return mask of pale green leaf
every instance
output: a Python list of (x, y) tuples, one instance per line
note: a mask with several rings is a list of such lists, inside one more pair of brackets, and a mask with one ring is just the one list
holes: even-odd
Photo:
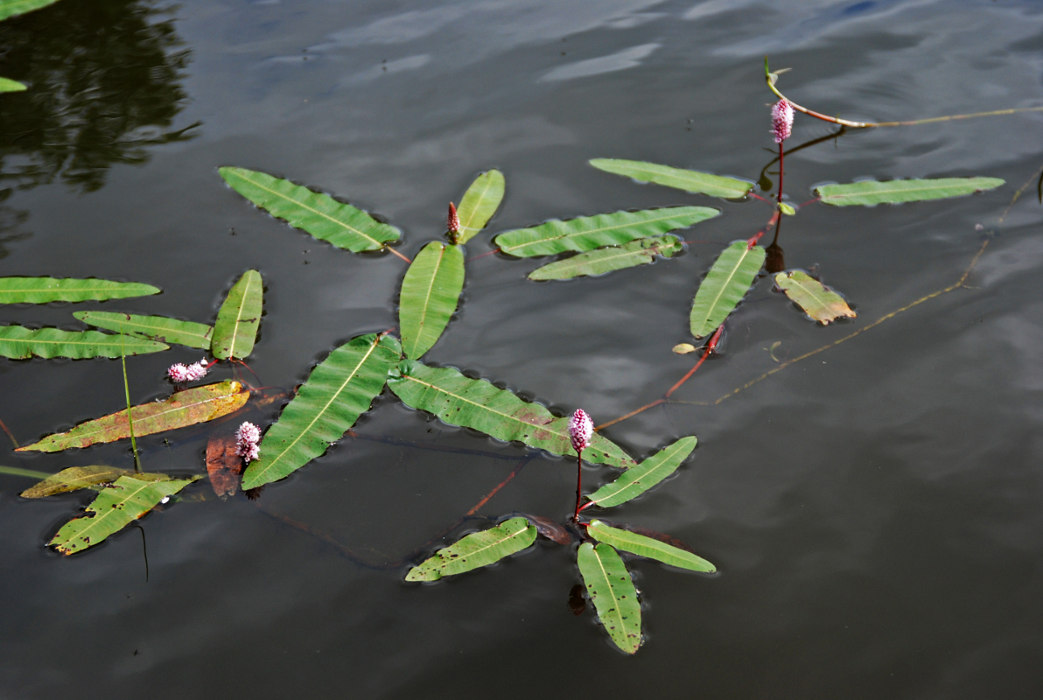
[(405, 577), (405, 581), (434, 581), (446, 576), (455, 575), (486, 566), (529, 547), (535, 541), (538, 529), (523, 517), (514, 517), (493, 528), (473, 533), (462, 538), (455, 543), (439, 550), (432, 556), (409, 571)]
[(411, 263), (403, 279), (400, 297), (399, 321), (403, 350), (406, 357), (417, 360), (437, 342), (457, 307), (464, 280), (464, 258), (459, 246), (433, 241), (424, 247)]
[(577, 563), (589, 596), (594, 604), (599, 620), (616, 646), (627, 654), (634, 654), (642, 643), (640, 602), (630, 574), (618, 553), (610, 546), (604, 543), (596, 545), (585, 541), (578, 549)]
[(382, 392), (389, 372), (400, 359), (401, 348), (397, 339), (389, 335), (369, 334), (357, 337), (336, 349), (314, 368), (295, 396), (283, 410), (279, 418), (266, 432), (260, 444), (260, 458), (249, 465), (243, 475), (242, 489), (251, 489), (285, 477), (323, 453), (352, 427), (362, 413), (368, 411), (374, 399)]
[(0, 356), (15, 359), (26, 359), (34, 356), (48, 359), (58, 357), (77, 359), (104, 357), (110, 358), (153, 353), (170, 349), (165, 344), (133, 336), (108, 334), (95, 331), (66, 331), (55, 328), (30, 329), (20, 326), (0, 326)]
[(653, 487), (675, 471), (696, 447), (697, 439), (694, 435), (680, 439), (660, 450), (623, 474), (614, 481), (601, 487), (587, 497), (591, 501), (602, 507), (612, 507), (629, 501)]
[(481, 173), (470, 186), (464, 195), (457, 210), (460, 221), (460, 232), (458, 243), (464, 244), (485, 227), (498, 208), (504, 196), (505, 190), (505, 180), (503, 174), (499, 171), (494, 169)]
[(27, 86), (20, 82), (11, 79), (0, 77), (0, 93), (9, 92), (18, 92), (27, 90)]
[(211, 352), (215, 358), (223, 360), (232, 359), (244, 359), (249, 356), (255, 343), (261, 317), (263, 288), (261, 274), (255, 270), (247, 270), (233, 286), (219, 309), (215, 323), (211, 343)]
[(543, 266), (531, 272), (527, 277), (532, 280), (560, 280), (589, 275), (599, 275), (618, 270), (653, 263), (657, 255), (668, 259), (681, 252), (684, 247), (683, 242), (674, 236), (669, 235), (659, 237), (641, 238), (619, 246), (613, 246), (581, 253)]
[(795, 270), (788, 272), (778, 272), (774, 278), (776, 285), (783, 290), (787, 297), (803, 309), (808, 316), (824, 325), (839, 318), (853, 318), (857, 315), (839, 294), (801, 270)]
[[(400, 376), (390, 378), (387, 385), (408, 406), (434, 414), (447, 424), (474, 429), (502, 441), (519, 441), (529, 446), (559, 455), (574, 455), (568, 433), (568, 417), (555, 418), (544, 406), (522, 400), (510, 391), (496, 387), (488, 381), (468, 378), (455, 369), (430, 367), (417, 362), (403, 362)], [(583, 450), (583, 458), (590, 462), (622, 467), (631, 467), (634, 461), (619, 447), (600, 434), (595, 434), (591, 446)]]
[(866, 206), (931, 200), (958, 197), (996, 188), (1005, 183), (1003, 179), (986, 177), (971, 177), (967, 178), (950, 178), (884, 181), (863, 181), (845, 184), (824, 185), (815, 189), (822, 203), (834, 206), (848, 206), (857, 205)]
[(86, 324), (96, 327), (151, 339), (166, 343), (206, 350), (210, 350), (213, 327), (208, 325), (166, 317), (135, 315), (117, 312), (82, 311), (73, 313), (74, 317)]
[(69, 467), (49, 476), (19, 493), (22, 498), (35, 499), (88, 488), (99, 488), (99, 485), (113, 482), (121, 476), (132, 476), (143, 481), (160, 481), (173, 479), (169, 475), (153, 473), (137, 473), (132, 470), (115, 468), (107, 465), (88, 465), (90, 466)]
[(218, 172), (234, 190), (270, 214), (319, 239), (327, 241), (337, 247), (354, 252), (381, 250), (387, 242), (398, 240), (399, 230), (378, 221), (365, 212), (353, 206), (338, 201), (329, 196), (261, 172), (234, 167), (221, 167)]
[(754, 187), (753, 183), (733, 178), (646, 162), (617, 159), (602, 159), (591, 159), (590, 164), (596, 168), (611, 173), (629, 177), (639, 182), (656, 184), (694, 193), (700, 193), (728, 199), (737, 199), (745, 197)]
[(607, 246), (621, 244), (644, 237), (659, 235), (690, 226), (718, 215), (719, 211), (710, 207), (673, 207), (635, 211), (620, 211), (566, 220), (552, 220), (535, 227), (507, 231), (496, 236), (494, 242), (502, 252), (517, 257), (530, 257), (556, 254), (566, 252), (583, 252)]
[(0, 20), (30, 12), (48, 6), (58, 1), (56, 0), (0, 0)]
[(714, 263), (696, 293), (690, 315), (690, 329), (693, 336), (698, 339), (710, 334), (718, 328), (736, 307), (748, 291), (762, 266), (766, 255), (765, 249), (756, 245), (750, 246), (747, 241), (734, 241), (723, 251)]
[(156, 294), (160, 292), (159, 288), (147, 284), (132, 282), (120, 282), (97, 279), (57, 278), (40, 277), (0, 277), (0, 304), (30, 303), (38, 304), (63, 301), (68, 302), (92, 301), (143, 296)]
[(716, 571), (716, 567), (710, 562), (688, 551), (653, 538), (622, 529), (611, 527), (600, 521), (594, 520), (587, 527), (588, 534), (598, 541), (624, 551), (640, 556), (653, 559), (672, 566), (702, 573), (711, 573)]

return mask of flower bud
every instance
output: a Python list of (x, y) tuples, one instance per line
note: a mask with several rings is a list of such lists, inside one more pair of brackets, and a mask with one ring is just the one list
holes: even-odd
[(568, 426), (568, 432), (573, 449), (579, 453), (585, 448), (589, 446), (593, 434), (594, 428), (592, 421), (586, 412), (581, 409), (577, 409), (571, 417)]

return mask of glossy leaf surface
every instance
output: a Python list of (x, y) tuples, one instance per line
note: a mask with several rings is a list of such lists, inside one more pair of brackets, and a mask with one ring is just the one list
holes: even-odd
[(285, 477), (322, 454), (351, 428), (362, 413), (368, 411), (374, 399), (383, 391), (389, 371), (400, 359), (401, 348), (398, 340), (390, 335), (369, 334), (357, 337), (336, 349), (314, 368), (293, 399), (286, 405), (277, 421), (267, 430), (260, 444), (260, 459), (250, 463), (243, 475), (242, 489), (251, 489)]
[(951, 178), (881, 181), (866, 181), (844, 184), (825, 185), (814, 189), (822, 203), (834, 206), (850, 206), (854, 205), (869, 206), (940, 199), (963, 196), (998, 187), (1004, 183), (1003, 179), (986, 177), (972, 177), (968, 178)]
[(353, 206), (338, 201), (329, 196), (261, 172), (234, 167), (221, 167), (219, 172), (232, 189), (248, 199), (266, 212), (319, 239), (327, 241), (337, 247), (354, 252), (381, 250), (386, 242), (395, 241), (400, 237), (398, 229), (378, 221), (365, 212)]
[(19, 92), (27, 90), (27, 86), (20, 82), (6, 78), (0, 77), (0, 93), (9, 92)]
[(625, 472), (613, 482), (603, 486), (587, 497), (591, 501), (602, 507), (613, 507), (626, 502), (640, 495), (660, 482), (675, 471), (696, 447), (697, 439), (694, 435), (680, 439), (665, 447)]
[[(453, 368), (434, 368), (415, 362), (404, 362), (401, 369), (401, 376), (389, 379), (388, 386), (408, 406), (434, 414), (447, 424), (475, 429), (502, 441), (519, 441), (529, 446), (560, 455), (574, 455), (568, 435), (568, 417), (555, 418), (543, 405), (524, 401), (508, 390), (498, 388), (486, 380), (471, 379)], [(606, 438), (595, 433), (590, 447), (584, 449), (583, 456), (586, 461), (621, 467), (631, 467), (634, 461), (620, 448)]]
[(774, 277), (776, 285), (783, 290), (787, 297), (803, 309), (810, 318), (824, 325), (839, 318), (853, 318), (857, 315), (840, 295), (803, 271), (796, 270), (788, 272), (779, 272)]
[(716, 571), (716, 567), (708, 561), (688, 551), (668, 544), (659, 540), (622, 529), (609, 526), (600, 521), (596, 520), (588, 524), (587, 531), (592, 538), (618, 549), (640, 556), (653, 559), (672, 566), (702, 573), (711, 573)]
[(765, 249), (756, 245), (750, 247), (746, 241), (735, 241), (724, 250), (716, 260), (696, 293), (690, 315), (690, 331), (697, 340), (715, 331), (735, 308), (749, 290), (765, 259)]
[[(165, 400), (146, 403), (131, 408), (134, 436), (139, 437), (210, 421), (235, 412), (249, 400), (249, 391), (236, 381), (225, 381), (176, 392)], [(54, 452), (72, 448), (83, 448), (94, 444), (111, 442), (131, 436), (126, 409), (118, 412), (82, 423), (67, 432), (52, 434), (33, 444), (22, 447), (15, 451), (31, 451)]]
[(405, 577), (406, 581), (434, 581), (446, 576), (459, 574), (489, 565), (528, 547), (536, 540), (537, 528), (524, 517), (514, 517), (493, 528), (473, 533), (462, 538), (454, 544), (439, 550), (432, 556), (409, 571)]
[(139, 479), (149, 481), (170, 480), (170, 476), (163, 474), (136, 473), (132, 470), (121, 469), (105, 465), (92, 465), (88, 466), (69, 467), (46, 478), (21, 492), (20, 496), (29, 499), (41, 498), (88, 488), (94, 488), (101, 484), (112, 482), (121, 476), (133, 476)]
[(631, 576), (618, 553), (609, 545), (602, 543), (595, 545), (585, 541), (578, 549), (577, 562), (584, 583), (597, 612), (599, 620), (616, 646), (627, 654), (634, 654), (642, 644), (640, 603)]
[(402, 346), (405, 356), (412, 359), (418, 359), (436, 343), (457, 307), (464, 280), (464, 258), (460, 247), (433, 241), (426, 245), (414, 259), (405, 274), (402, 284), (399, 309), (399, 324), (402, 337)]
[(66, 331), (55, 328), (32, 329), (20, 326), (0, 326), (0, 356), (15, 359), (26, 359), (34, 356), (48, 359), (58, 357), (74, 359), (86, 359), (100, 357), (112, 358), (153, 353), (170, 349), (165, 344), (134, 336), (109, 334), (96, 331)]
[(37, 10), (57, 2), (57, 0), (0, 0), (0, 20)]
[(503, 174), (499, 171), (494, 169), (481, 173), (470, 186), (464, 195), (457, 210), (460, 221), (460, 233), (458, 242), (463, 245), (486, 226), (501, 204), (505, 191), (505, 180)]
[(63, 554), (73, 554), (97, 544), (142, 516), (168, 497), (174, 495), (200, 477), (156, 481), (145, 480), (135, 476), (120, 476), (111, 486), (104, 488), (86, 509), (87, 515), (71, 520), (62, 527), (48, 544)]
[(565, 252), (584, 252), (607, 246), (622, 244), (643, 237), (659, 235), (690, 226), (718, 215), (718, 210), (706, 207), (671, 207), (632, 212), (620, 211), (566, 220), (552, 220), (535, 227), (507, 231), (496, 236), (494, 242), (502, 252), (515, 257), (529, 257), (559, 254)]
[(28, 303), (37, 304), (56, 302), (79, 302), (145, 296), (160, 293), (160, 289), (151, 285), (133, 282), (120, 282), (97, 279), (33, 277), (0, 277), (0, 304)]
[(166, 343), (206, 350), (210, 350), (213, 327), (209, 325), (158, 316), (135, 315), (116, 312), (88, 311), (74, 312), (73, 316), (84, 323), (95, 327), (147, 338)]
[(255, 270), (247, 270), (233, 286), (219, 309), (212, 334), (211, 352), (214, 357), (221, 360), (236, 359), (245, 359), (252, 352), (256, 339), (261, 317), (263, 288), (261, 274)]
[(594, 167), (604, 171), (632, 178), (638, 182), (656, 184), (693, 193), (699, 193), (722, 198), (733, 199), (744, 198), (753, 188), (754, 184), (739, 179), (672, 167), (655, 163), (618, 159), (594, 159), (589, 162)]
[(660, 237), (641, 238), (619, 246), (613, 246), (581, 253), (543, 266), (531, 272), (527, 277), (532, 280), (561, 280), (584, 276), (602, 275), (617, 270), (653, 263), (657, 256), (669, 258), (681, 252), (684, 247), (683, 242), (674, 236), (667, 235)]

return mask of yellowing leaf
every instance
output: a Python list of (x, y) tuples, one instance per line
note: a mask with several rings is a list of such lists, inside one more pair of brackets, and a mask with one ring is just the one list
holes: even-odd
[(784, 291), (787, 297), (799, 306), (814, 320), (824, 325), (839, 318), (853, 318), (857, 315), (840, 295), (799, 269), (794, 271), (777, 273), (774, 278), (777, 286)]
[(139, 479), (147, 481), (170, 480), (170, 476), (163, 474), (135, 473), (133, 470), (121, 469), (105, 465), (88, 465), (90, 466), (70, 467), (50, 476), (21, 492), (20, 496), (29, 499), (41, 498), (82, 489), (96, 487), (100, 484), (112, 482), (122, 476), (134, 476)]

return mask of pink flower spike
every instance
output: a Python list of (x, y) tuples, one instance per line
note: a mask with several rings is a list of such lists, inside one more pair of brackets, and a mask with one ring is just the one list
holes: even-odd
[(591, 419), (587, 413), (581, 409), (577, 409), (570, 419), (568, 426), (568, 431), (573, 449), (578, 453), (589, 446), (594, 431), (594, 427)]
[(772, 130), (775, 142), (780, 144), (791, 136), (794, 113), (792, 106), (785, 100), (780, 99), (773, 107), (771, 112), (772, 120)]
[(453, 202), (450, 202), (448, 206), (447, 231), (450, 241), (455, 242), (459, 236), (461, 231), (461, 226), (459, 217), (455, 206)]
[(259, 428), (251, 422), (243, 422), (236, 431), (236, 452), (240, 456), (248, 463), (259, 458), (259, 443), (261, 436)]

